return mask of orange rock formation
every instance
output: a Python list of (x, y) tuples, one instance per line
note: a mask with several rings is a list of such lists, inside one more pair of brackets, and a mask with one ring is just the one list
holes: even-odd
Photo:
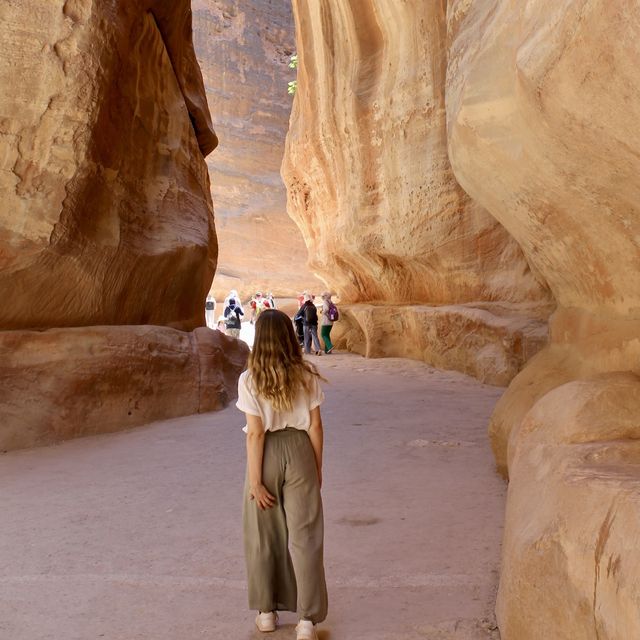
[(498, 464), (510, 477), (502, 579), (497, 605), (502, 640), (621, 640), (640, 636), (640, 563), (635, 543), (640, 506), (636, 496), (640, 473), (637, 418), (640, 389), (640, 225), (638, 184), (640, 140), (635, 123), (640, 104), (637, 75), (639, 7), (633, 2), (454, 0), (433, 2), (377, 0), (325, 3), (295, 1), (300, 59), (299, 85), (284, 166), (290, 210), (311, 247), (312, 265), (349, 303), (341, 329), (343, 342), (366, 355), (409, 355), (504, 384), (543, 343), (544, 314), (555, 303), (549, 342), (514, 379), (492, 417), (491, 434)]
[[(523, 361), (517, 347), (509, 354), (509, 343), (522, 343), (524, 335), (543, 335), (551, 300), (530, 269), (516, 242), (488, 212), (473, 202), (457, 183), (448, 159), (445, 104), (447, 26), (444, 2), (378, 0), (371, 2), (316, 3), (294, 2), (300, 61), (297, 96), (294, 105), (283, 170), (289, 196), (289, 212), (301, 228), (309, 246), (311, 267), (348, 303), (376, 303), (381, 305), (372, 324), (369, 311), (354, 309), (335, 330), (351, 349), (370, 356), (401, 355), (423, 359), (430, 363), (471, 372), (480, 371), (482, 380), (504, 384), (519, 370)], [(482, 349), (496, 345), (500, 353), (493, 371), (487, 358), (477, 366), (468, 361), (475, 353), (450, 336), (447, 356), (442, 358), (438, 340), (423, 340), (424, 327), (431, 324), (435, 313), (446, 326), (446, 311), (429, 310), (428, 305), (457, 305), (452, 312), (450, 333), (455, 333), (456, 317), (468, 315), (467, 324), (479, 327)], [(405, 320), (402, 341), (393, 339), (397, 328), (388, 305), (401, 306)], [(472, 311), (480, 304), (483, 314)]]
[[(23, 2), (9, 5), (3, 13), (3, 40), (10, 55), (0, 62), (2, 84), (13, 88), (0, 96), (3, 140), (3, 204), (0, 216), (2, 239), (0, 326), (6, 329), (39, 328), (101, 324), (167, 324), (190, 329), (201, 324), (202, 303), (215, 269), (216, 245), (208, 178), (202, 155), (214, 149), (216, 142), (192, 45), (183, 38), (190, 19), (189, 2), (118, 2), (115, 9), (78, 0), (44, 3)], [(33, 29), (27, 38), (24, 25)]]
[[(190, 331), (203, 323), (203, 302), (215, 269), (217, 251), (207, 170), (203, 157), (217, 145), (190, 36), (191, 22), (190, 2), (165, 0), (106, 3), (73, 0), (42, 3), (27, 1), (3, 6), (0, 30), (6, 53), (0, 60), (0, 82), (11, 89), (0, 94), (1, 189), (3, 196), (0, 211), (0, 328), (14, 332), (0, 334), (0, 341), (7, 357), (0, 420), (0, 442), (28, 444), (95, 430), (87, 421), (91, 417), (110, 424), (135, 397), (136, 376), (149, 376), (149, 363), (142, 358), (123, 366), (128, 342), (139, 344), (142, 339), (138, 328), (100, 329), (102, 346), (92, 347), (95, 329), (74, 329), (67, 333), (58, 328), (101, 325), (165, 325)], [(196, 338), (159, 328), (146, 330), (152, 354), (155, 342), (174, 343), (169, 350), (197, 360)], [(87, 350), (99, 354), (105, 376), (94, 385), (80, 384)], [(16, 431), (33, 429), (20, 408), (26, 400), (42, 410), (41, 433), (16, 437)], [(174, 375), (197, 389), (206, 372), (194, 375), (179, 366)], [(135, 410), (129, 425), (164, 415), (146, 403), (150, 410)], [(119, 386), (121, 391), (97, 409), (101, 389)], [(50, 386), (33, 374), (34, 366), (56, 372)], [(37, 350), (37, 366), (31, 353), (23, 360), (8, 357), (18, 346), (23, 354)], [(60, 393), (55, 406), (40, 401), (54, 388)], [(57, 328), (43, 336), (15, 331)], [(173, 416), (189, 403), (176, 402), (166, 413)], [(215, 356), (206, 366), (219, 367), (223, 357)], [(75, 403), (73, 413), (63, 408)]]
[(245, 343), (206, 328), (185, 332), (167, 327), (143, 326), (106, 326), (53, 329), (41, 332), (23, 331), (2, 331), (0, 337), (0, 451), (47, 444), (72, 437), (121, 430), (156, 420), (222, 409), (234, 395), (238, 376), (246, 361), (247, 351)]
[(307, 267), (308, 254), (301, 232), (286, 212), (286, 193), (280, 171), (292, 100), (286, 84), (296, 76), (288, 64), (295, 49), (293, 20), (290, 0), (240, 2), (236, 0), (194, 0), (194, 44), (203, 73), (208, 100), (218, 129), (223, 132), (219, 149), (208, 160), (213, 196), (216, 207), (216, 228), (220, 247), (219, 260), (212, 291), (218, 300), (224, 299), (230, 289), (237, 289), (244, 300), (259, 290), (272, 291), (278, 297), (294, 297), (305, 289), (321, 290), (322, 284)]
[(630, 1), (554, 2), (539, 0), (525, 3), (456, 0), (449, 3), (450, 41), (447, 104), (450, 157), (457, 177), (469, 194), (493, 214), (519, 242), (532, 266), (544, 277), (560, 307), (550, 320), (550, 342), (514, 380), (492, 417), (491, 433), (497, 461), (510, 477), (503, 569), (498, 605), (500, 630), (505, 640), (619, 640), (640, 636), (640, 563), (636, 543), (640, 506), (636, 496), (640, 473), (637, 420), (640, 374), (640, 196), (637, 177), (640, 166), (640, 136), (635, 125), (640, 108), (637, 60), (640, 49), (635, 33), (640, 22), (640, 7)]

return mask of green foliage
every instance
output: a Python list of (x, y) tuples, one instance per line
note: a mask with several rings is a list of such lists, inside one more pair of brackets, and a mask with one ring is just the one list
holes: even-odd
[[(297, 79), (292, 81), (288, 82), (288, 88), (287, 90), (289, 95), (295, 95), (297, 88)], [(292, 69), (298, 69), (298, 54), (294, 54), (290, 56), (290, 61), (288, 66)]]

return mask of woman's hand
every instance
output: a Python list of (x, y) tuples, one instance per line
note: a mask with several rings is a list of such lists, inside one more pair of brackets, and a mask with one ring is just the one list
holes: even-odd
[(275, 497), (267, 490), (265, 486), (262, 483), (254, 487), (250, 488), (249, 493), (250, 499), (256, 500), (258, 507), (262, 510), (268, 509), (274, 506), (276, 501)]

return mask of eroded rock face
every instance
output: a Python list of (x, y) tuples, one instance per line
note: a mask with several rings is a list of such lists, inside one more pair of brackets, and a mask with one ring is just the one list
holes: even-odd
[(220, 247), (219, 260), (212, 290), (217, 299), (223, 299), (231, 288), (238, 290), (243, 300), (258, 291), (272, 291), (277, 297), (294, 296), (306, 289), (320, 291), (322, 285), (307, 267), (308, 253), (301, 233), (286, 211), (286, 193), (280, 171), (292, 100), (287, 91), (287, 82), (295, 78), (295, 72), (287, 66), (295, 49), (293, 20), (290, 0), (261, 1), (217, 0), (194, 0), (194, 42), (204, 77), (208, 101), (218, 129), (223, 132), (220, 148), (208, 161), (216, 212), (216, 226)]
[[(310, 250), (310, 265), (346, 303), (377, 303), (401, 307), (408, 304), (445, 305), (500, 303), (525, 306), (514, 315), (530, 314), (537, 319), (545, 319), (552, 306), (550, 297), (531, 271), (517, 244), (488, 212), (470, 200), (455, 180), (448, 158), (445, 109), (445, 90), (447, 34), (445, 2), (373, 0), (341, 3), (294, 2), (300, 61), (298, 83), (283, 169), (289, 197), (289, 211), (302, 230)], [(439, 356), (446, 344), (423, 349), (423, 322), (409, 323), (416, 331), (402, 336), (408, 345), (393, 353), (367, 351), (373, 355), (403, 355), (412, 349), (433, 365), (457, 368), (473, 352), (454, 348), (449, 362)], [(376, 342), (380, 334), (370, 335), (371, 326), (367, 322), (359, 327), (369, 345)], [(455, 313), (450, 320), (453, 333), (459, 319)], [(462, 370), (484, 369), (468, 363)], [(482, 327), (485, 336), (492, 334), (491, 326)], [(388, 344), (398, 343), (390, 333)], [(421, 310), (410, 316), (424, 317)]]
[(640, 249), (640, 187), (638, 181), (640, 133), (634, 123), (640, 114), (640, 91), (637, 66), (632, 61), (640, 51), (640, 43), (633, 37), (640, 18), (640, 7), (631, 2), (585, 2), (536, 0), (520, 6), (505, 0), (487, 0), (471, 3), (461, 0), (450, 2), (452, 41), (447, 89), (448, 126), (452, 165), (462, 186), (509, 230), (522, 246), (529, 261), (543, 275), (559, 304), (565, 308), (577, 308), (601, 315), (640, 318)]
[[(518, 241), (533, 267), (548, 283), (560, 306), (550, 321), (550, 342), (514, 380), (492, 417), (491, 434), (498, 463), (511, 477), (499, 611), (501, 634), (507, 640), (590, 638), (617, 640), (638, 635), (637, 603), (640, 563), (628, 541), (637, 538), (637, 501), (630, 497), (638, 488), (640, 460), (636, 419), (628, 414), (639, 396), (637, 378), (615, 372), (639, 372), (640, 340), (640, 202), (637, 177), (640, 166), (640, 137), (634, 124), (640, 111), (637, 28), (640, 23), (640, 8), (632, 2), (550, 2), (540, 0), (519, 4), (502, 0), (449, 2), (450, 56), (447, 83), (447, 108), (450, 157), (458, 180), (473, 198), (488, 209)], [(565, 616), (560, 615), (555, 597), (561, 598)]]
[(245, 343), (206, 328), (199, 328), (190, 333), (159, 326), (102, 326), (56, 329), (41, 332), (19, 331), (0, 331), (0, 451), (49, 444), (74, 437), (121, 430), (161, 419), (221, 409), (234, 397), (238, 376), (245, 367), (248, 351)]
[(402, 357), (424, 361), (438, 368), (457, 370), (472, 376), (485, 383), (506, 386), (522, 368), (525, 363), (547, 344), (547, 326), (544, 320), (533, 318), (521, 309), (519, 313), (512, 308), (492, 304), (483, 309), (475, 305), (447, 305), (436, 307), (415, 305), (397, 306), (359, 304), (355, 305), (341, 305), (339, 322), (335, 324), (331, 337), (337, 346), (367, 357)]
[[(639, 167), (640, 138), (632, 123), (640, 109), (640, 92), (635, 81), (636, 67), (629, 64), (629, 35), (640, 19), (640, 9), (627, 3), (595, 2), (585, 6), (572, 2), (547, 3), (541, 0), (527, 4), (527, 12), (506, 2), (450, 3), (451, 48), (447, 95), (451, 157), (458, 178), (472, 196), (487, 207), (519, 241), (530, 261), (548, 282), (561, 307), (550, 328), (557, 344), (591, 344), (586, 350), (597, 351), (600, 334), (603, 349), (613, 351), (615, 343), (640, 328), (640, 277), (637, 267), (640, 256), (640, 211), (636, 177)], [(501, 434), (495, 429), (498, 449), (505, 452), (511, 426), (519, 421), (507, 419)], [(591, 367), (607, 371), (610, 365), (600, 358), (589, 358)], [(531, 394), (520, 411), (521, 418), (536, 398)], [(546, 38), (551, 26), (556, 34), (553, 39)], [(625, 367), (621, 358), (614, 357), (617, 366)], [(626, 19), (617, 19), (621, 10)]]
[(219, 408), (232, 393), (247, 348), (202, 329), (188, 334), (175, 329), (192, 329), (203, 324), (203, 302), (215, 269), (217, 251), (208, 175), (204, 158), (217, 144), (191, 39), (190, 0), (139, 0), (95, 3), (90, 0), (56, 0), (4, 3), (0, 9), (0, 37), (5, 45), (0, 64), (0, 84), (6, 89), (0, 96), (0, 282), (0, 336), (2, 388), (0, 406), (0, 449), (34, 446), (73, 436), (132, 426), (155, 419)]
[(0, 95), (0, 123), (2, 208), (0, 212), (0, 297), (0, 327), (7, 329), (41, 328), (98, 324), (166, 324), (189, 329), (202, 324), (202, 303), (214, 272), (217, 252), (208, 177), (203, 158), (216, 144), (199, 70), (190, 38), (190, 2), (147, 1), (96, 3), (85, 0), (28, 1), (3, 5), (0, 32), (6, 53), (0, 61), (0, 83), (12, 89)]
[(627, 373), (611, 373), (559, 386), (541, 399), (524, 418), (511, 472), (501, 582), (497, 608), (502, 638), (524, 640), (618, 640), (640, 636), (640, 552), (636, 541), (640, 509), (638, 490), (640, 482), (640, 449), (638, 422), (640, 411), (640, 377)]

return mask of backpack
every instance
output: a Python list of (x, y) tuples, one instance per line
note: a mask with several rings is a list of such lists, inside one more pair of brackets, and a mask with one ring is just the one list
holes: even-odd
[(337, 307), (333, 302), (329, 302), (328, 317), (331, 322), (336, 322), (339, 318), (339, 312)]
[(241, 328), (241, 323), (239, 315), (239, 311), (237, 307), (229, 306), (225, 309), (224, 316), (226, 320), (225, 325), (226, 323), (227, 328), (233, 329), (237, 328)]

